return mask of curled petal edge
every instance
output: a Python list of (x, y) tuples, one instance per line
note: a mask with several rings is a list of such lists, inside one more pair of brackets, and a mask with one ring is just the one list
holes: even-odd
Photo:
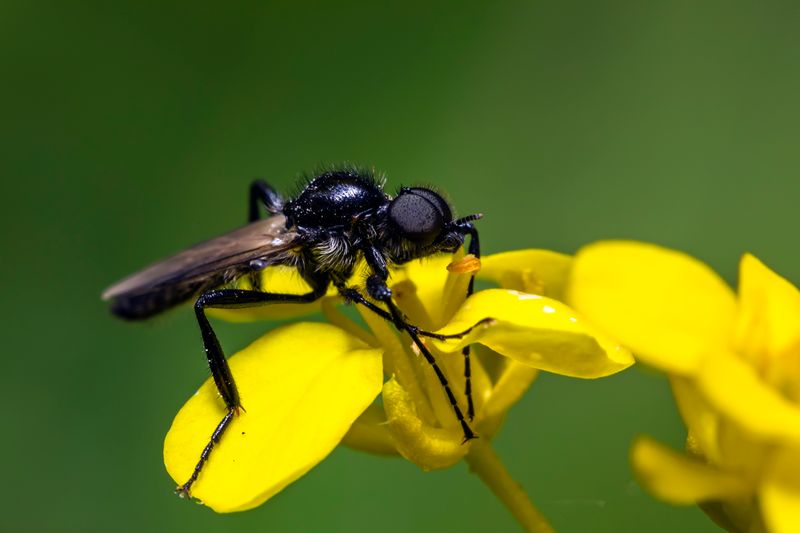
[(638, 480), (646, 489), (658, 498), (674, 504), (687, 505), (702, 502), (740, 498), (752, 493), (753, 489), (734, 474), (717, 469), (710, 465), (674, 451), (649, 437), (641, 436), (635, 440), (631, 450), (631, 461)]
[(469, 450), (470, 443), (462, 444), (463, 436), (460, 429), (452, 428), (438, 428), (430, 426), (421, 420), (417, 414), (415, 405), (408, 393), (396, 379), (392, 378), (383, 385), (383, 400), (388, 422), (388, 427), (394, 439), (398, 452), (407, 459), (413, 462), (426, 471), (449, 467), (461, 460)]
[(470, 333), (458, 339), (430, 340), (439, 350), (449, 353), (458, 351), (465, 345), (476, 342), (483, 344), (502, 355), (534, 368), (572, 377), (589, 378), (603, 377), (623, 370), (635, 362), (629, 351), (583, 319), (577, 312), (564, 304), (550, 298), (502, 289), (489, 289), (475, 294), (468, 299), (448, 325), (436, 333), (447, 335), (463, 331), (476, 324), (483, 324), (472, 329)]

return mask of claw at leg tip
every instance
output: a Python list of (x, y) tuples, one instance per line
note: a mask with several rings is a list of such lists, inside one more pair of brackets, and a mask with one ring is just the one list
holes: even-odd
[(465, 435), (464, 438), (461, 443), (463, 445), (467, 443), (472, 440), (477, 439), (480, 437), (474, 433), (469, 435)]

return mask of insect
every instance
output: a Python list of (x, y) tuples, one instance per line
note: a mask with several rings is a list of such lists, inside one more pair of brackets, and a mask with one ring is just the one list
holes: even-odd
[[(220, 344), (205, 312), (209, 308), (240, 308), (276, 303), (310, 303), (325, 295), (331, 283), (346, 301), (366, 307), (409, 335), (439, 379), (463, 431), (465, 442), (476, 437), (466, 419), (473, 420), (474, 412), (470, 383), (470, 353), (468, 347), (463, 350), (467, 417), (462, 412), (444, 375), (420, 337), (452, 338), (463, 336), (472, 329), (446, 336), (424, 331), (408, 322), (394, 301), (387, 283), (391, 266), (439, 253), (454, 253), (464, 245), (466, 236), (470, 236), (468, 251), (476, 257), (480, 256), (478, 233), (472, 222), (481, 218), (480, 213), (455, 220), (450, 205), (440, 194), (430, 188), (404, 187), (393, 197), (385, 193), (381, 182), (372, 172), (349, 167), (326, 170), (307, 181), (299, 194), (286, 201), (264, 181), (253, 181), (249, 195), (249, 224), (197, 245), (148, 267), (112, 285), (101, 296), (110, 301), (112, 313), (129, 321), (146, 319), (192, 299), (211, 374), (227, 410), (201, 455), (190, 479), (176, 491), (186, 497), (209, 456), (231, 421), (242, 408), (237, 387)], [(269, 292), (269, 287), (261, 287), (259, 272), (270, 265), (293, 265), (312, 290), (304, 295)], [(363, 287), (347, 286), (356, 266), (363, 259), (369, 272)], [(250, 279), (252, 290), (227, 288), (232, 281), (246, 276)], [(474, 290), (472, 278), (468, 287), (468, 295)], [(262, 207), (269, 216), (261, 218)]]

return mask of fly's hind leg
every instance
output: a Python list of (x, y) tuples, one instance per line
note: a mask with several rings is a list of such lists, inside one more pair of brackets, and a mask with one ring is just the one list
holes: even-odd
[(218, 339), (211, 326), (205, 313), (205, 309), (212, 308), (226, 309), (250, 307), (273, 303), (310, 303), (322, 297), (327, 289), (329, 279), (322, 277), (307, 280), (312, 287), (312, 291), (302, 295), (273, 293), (233, 289), (210, 290), (201, 294), (195, 305), (195, 312), (201, 332), (206, 355), (211, 373), (217, 388), (226, 406), (226, 413), (215, 429), (188, 481), (175, 490), (181, 497), (188, 497), (192, 486), (208, 459), (214, 447), (219, 441), (233, 419), (243, 409), (236, 384)]

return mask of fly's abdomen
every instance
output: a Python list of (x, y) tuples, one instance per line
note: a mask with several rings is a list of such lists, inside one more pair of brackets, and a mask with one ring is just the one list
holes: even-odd
[(154, 288), (146, 292), (134, 294), (124, 294), (114, 298), (111, 308), (113, 314), (123, 319), (130, 320), (142, 320), (150, 318), (197, 297), (205, 289), (216, 284), (207, 280), (191, 283), (184, 283), (176, 285), (168, 285)]

